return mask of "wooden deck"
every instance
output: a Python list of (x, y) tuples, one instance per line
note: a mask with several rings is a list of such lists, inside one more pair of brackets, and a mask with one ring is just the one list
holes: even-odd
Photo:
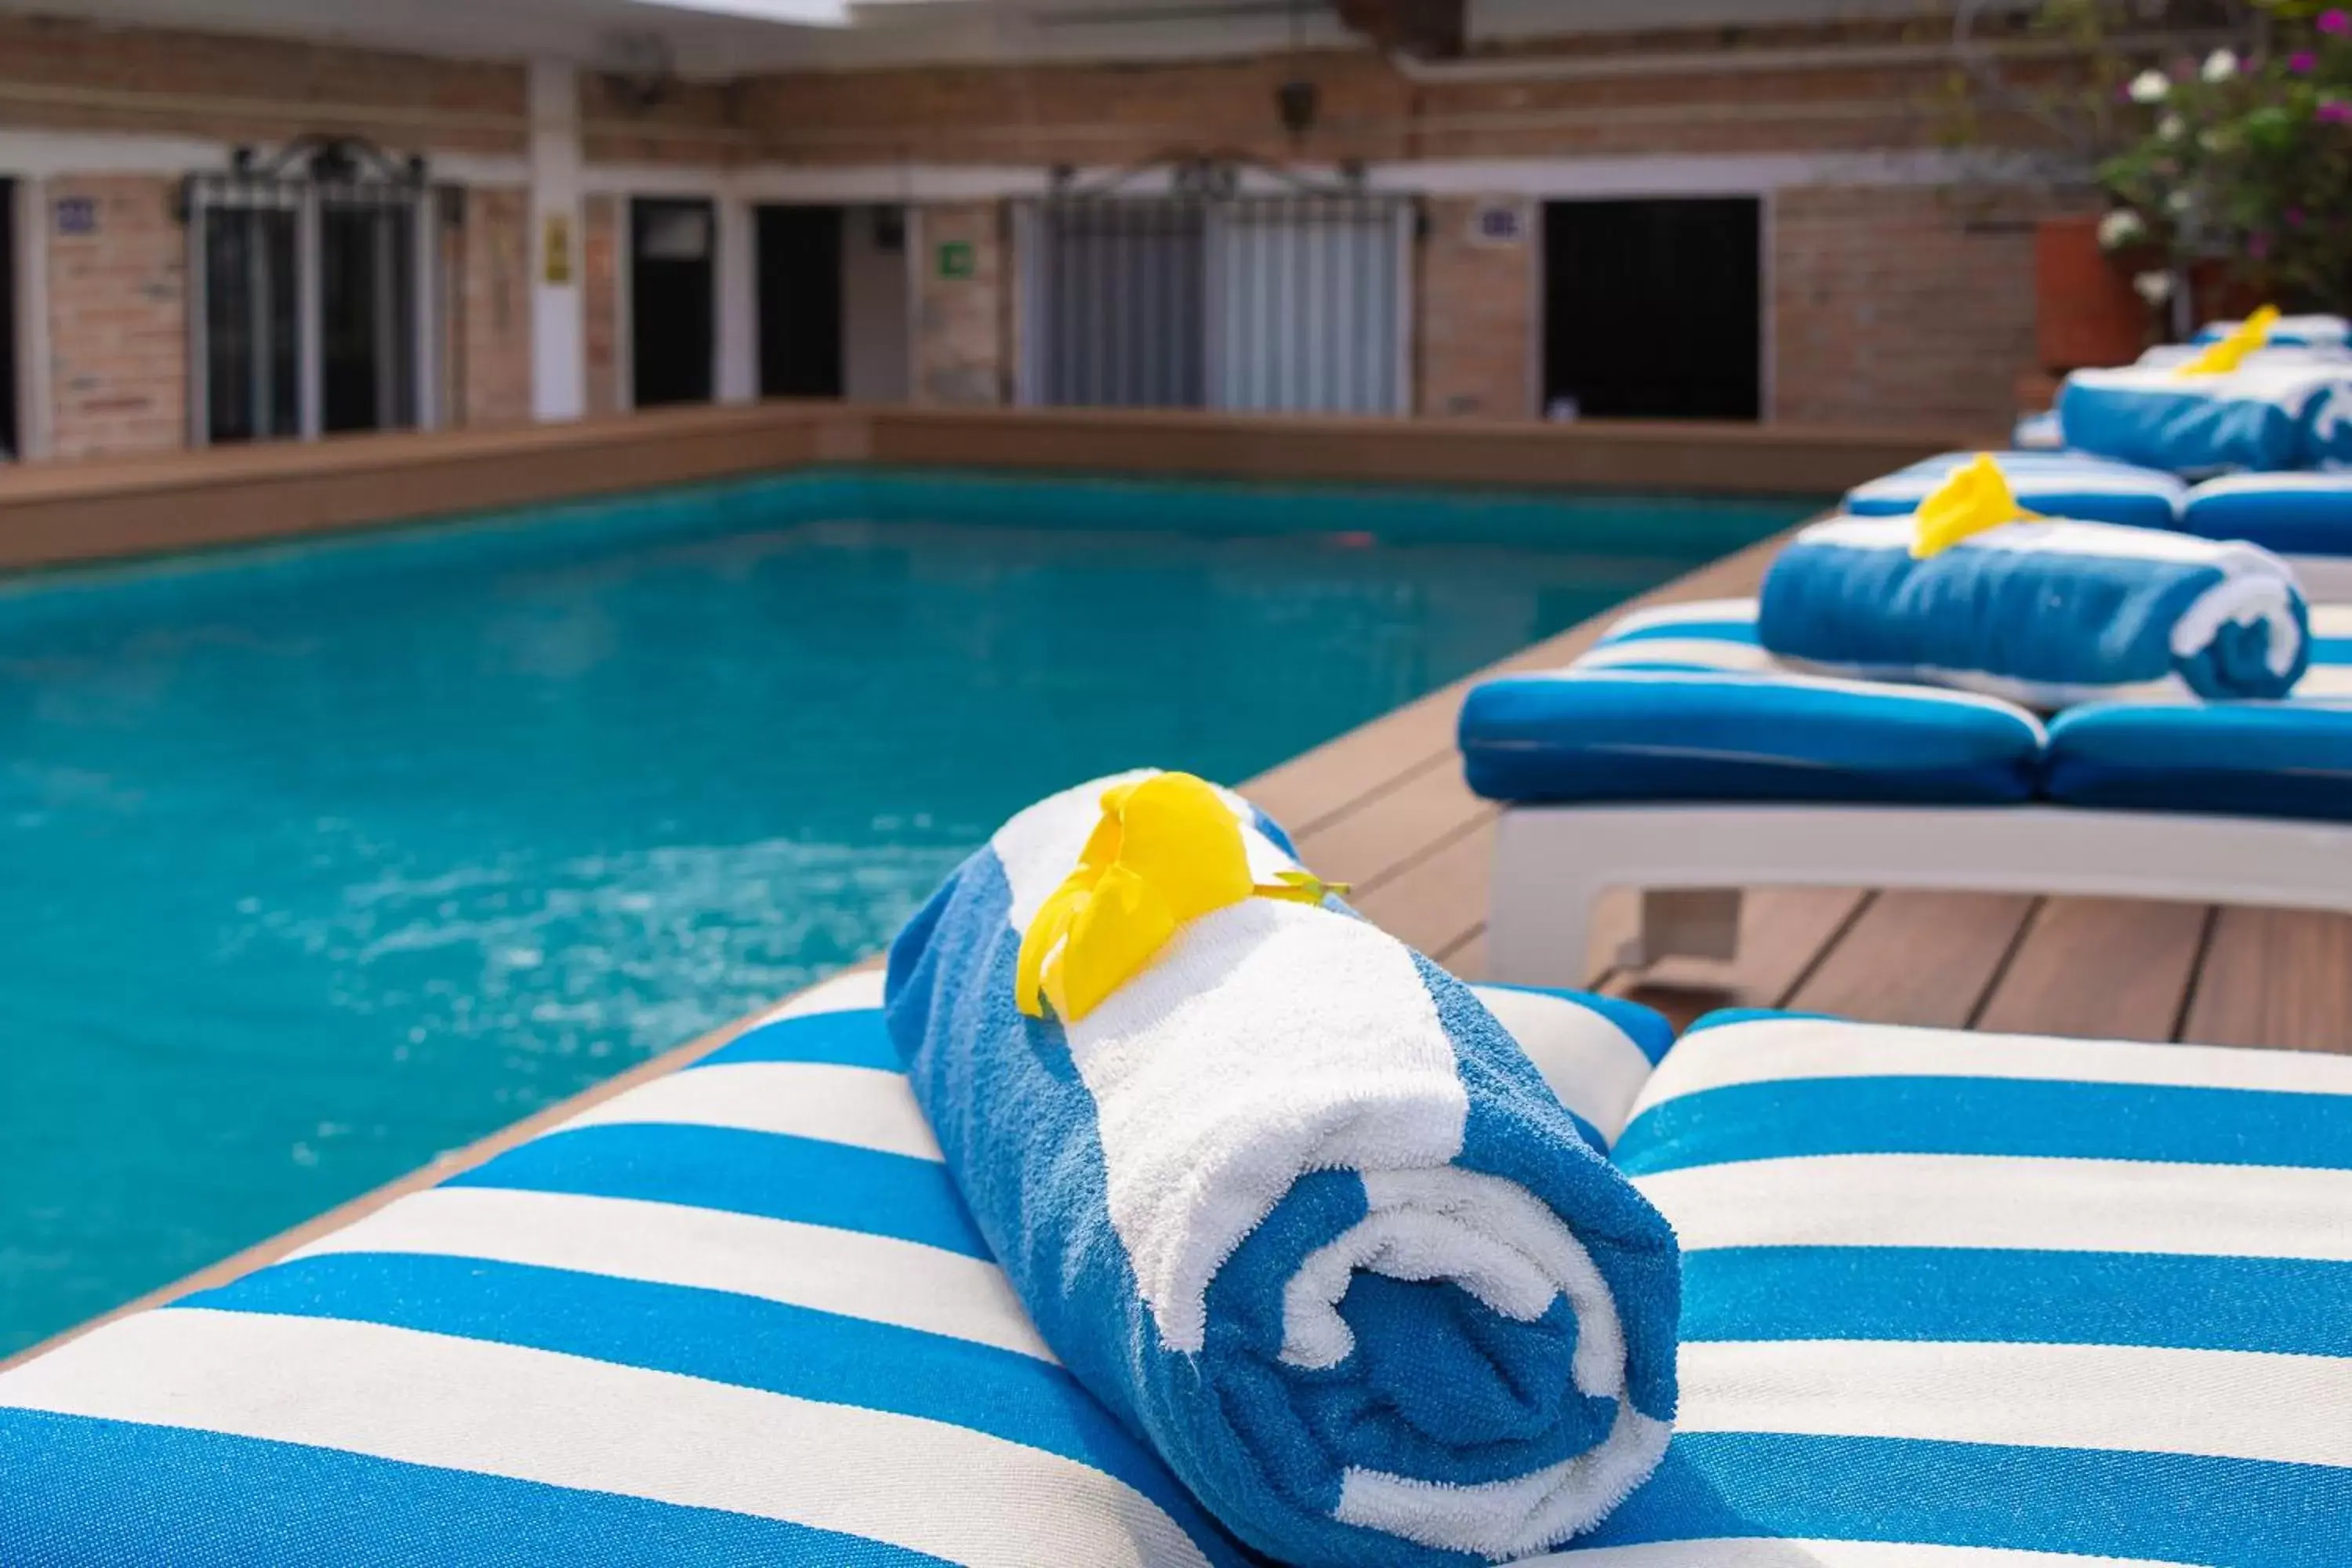
[[(1681, 1023), (1717, 1006), (1787, 1007), (1887, 1023), (2085, 1037), (2352, 1052), (2352, 917), (2315, 912), (2014, 895), (1782, 889), (1752, 890), (1745, 901), (1739, 959), (1727, 964), (1674, 958), (1642, 973), (1606, 968), (1594, 957), (1590, 984), (1657, 1006)], [(1480, 978), (1496, 808), (1467, 792), (1454, 747), (1454, 726), (1465, 680), (1297, 758), (1244, 787), (1266, 811), (1290, 827), (1304, 858), (1323, 876), (1354, 884), (1353, 901), (1371, 918), (1466, 978)], [(1775, 544), (1767, 543), (1708, 566), (1636, 602), (1649, 604), (1753, 593)], [(1557, 668), (1590, 646), (1612, 614), (1518, 654), (1505, 668)], [(1630, 896), (1596, 919), (1595, 954), (1615, 952), (1633, 919)]]

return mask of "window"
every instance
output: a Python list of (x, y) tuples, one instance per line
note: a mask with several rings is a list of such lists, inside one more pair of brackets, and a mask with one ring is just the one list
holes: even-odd
[(391, 165), (371, 149), (343, 142), (303, 142), (265, 169), (242, 153), (231, 174), (193, 177), (187, 197), (192, 289), (202, 308), (192, 311), (191, 436), (196, 445), (430, 426), (434, 421), (430, 363), (434, 341), (430, 205), (420, 165)]

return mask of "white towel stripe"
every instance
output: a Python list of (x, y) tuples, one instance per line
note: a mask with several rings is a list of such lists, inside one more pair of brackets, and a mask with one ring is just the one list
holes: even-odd
[(356, 1322), (173, 1308), (127, 1318), (0, 1377), (0, 1404), (87, 1417), (184, 1426), (781, 1520), (874, 1539), (961, 1563), (1034, 1568), (1042, 1540), (1076, 1560), (1153, 1568), (1205, 1562), (1174, 1521), (1132, 1489), (1079, 1462), (978, 1432), (916, 1417), (800, 1398), (519, 1347)]
[(809, 1062), (742, 1062), (699, 1068), (667, 1075), (589, 1108), (555, 1131), (624, 1124), (684, 1124), (793, 1135), (936, 1161), (943, 1159), (935, 1138), (902, 1074), (881, 1069)]
[(1674, 1224), (1684, 1250), (1762, 1246), (1984, 1247), (2352, 1261), (2352, 1171), (1970, 1155), (1819, 1155), (1731, 1163), (1640, 1175), (1633, 1182)]
[(825, 1013), (878, 1008), (882, 1003), (885, 976), (880, 969), (864, 969), (835, 976), (788, 999), (759, 1016), (753, 1026), (796, 1017)]
[(1801, 1539), (1720, 1538), (1595, 1548), (1523, 1560), (1516, 1568), (2168, 1568), (2155, 1561), (1992, 1548)]
[(291, 1255), (295, 1258), (356, 1253), (416, 1254), (484, 1259), (744, 1295), (965, 1340), (1053, 1361), (1004, 1276), (989, 1262), (904, 1239), (807, 1224), (642, 1200), (472, 1187), (444, 1187), (413, 1194)]
[(1787, 1018), (1705, 1029), (1679, 1040), (1641, 1092), (1633, 1113), (1680, 1096), (1736, 1085), (1855, 1077), (1947, 1077), (2352, 1094), (2352, 1058), (2309, 1053), (2257, 1052), (2230, 1047), (2067, 1040), (2061, 1048), (2044, 1037), (1984, 1034), (1959, 1035), (1913, 1028)]
[(1474, 986), (1473, 991), (1527, 1053), (1563, 1105), (1613, 1142), (1623, 1126), (1631, 1106), (1654, 1068), (1638, 1046), (1602, 1015), (1561, 998), (1507, 988)]
[(2295, 1464), (2352, 1466), (2352, 1358), (2242, 1352), (2101, 1345), (1865, 1341), (1685, 1342), (1679, 1352), (1681, 1431), (1780, 1433), (2168, 1453)]

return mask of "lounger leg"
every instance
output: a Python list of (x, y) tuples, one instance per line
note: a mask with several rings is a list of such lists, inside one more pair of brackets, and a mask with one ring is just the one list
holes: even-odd
[(1730, 962), (1738, 953), (1743, 893), (1738, 889), (1645, 889), (1642, 894), (1638, 932), (1622, 946), (1617, 961), (1626, 967), (1640, 967), (1674, 955)]
[(1541, 840), (1558, 836), (1558, 825), (1531, 822), (1520, 814), (1506, 810), (1498, 823), (1490, 897), (1487, 944), (1488, 978), (1505, 984), (1580, 987), (1594, 978), (1590, 952), (1591, 910), (1606, 885), (1590, 876), (1579, 857), (1556, 853), (1556, 847)]

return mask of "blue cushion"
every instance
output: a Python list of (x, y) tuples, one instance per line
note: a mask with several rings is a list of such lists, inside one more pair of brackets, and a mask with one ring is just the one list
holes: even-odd
[(2059, 716), (2052, 724), (2043, 788), (2051, 800), (2084, 805), (2311, 819), (2352, 821), (2352, 706), (2288, 701), (2200, 706), (2117, 702), (2084, 705)]
[[(1782, 1563), (1974, 1563), (1978, 1552), (1906, 1553), (1905, 1545), (1980, 1549), (1983, 1562), (2182, 1562), (2250, 1568), (2336, 1568), (2352, 1504), (2352, 1259), (2342, 1224), (2352, 1168), (2352, 1061), (2308, 1054), (1962, 1034), (1750, 1015), (1687, 1032), (1654, 1074), (1615, 1157), (1677, 1229), (1685, 1249), (1681, 1426), (1657, 1475), (1581, 1546), (1655, 1544), (1630, 1561), (1696, 1568)], [(1758, 1548), (1771, 1539), (1879, 1546)]]
[(2289, 472), (2233, 475), (2206, 481), (2189, 491), (2179, 527), (2208, 539), (2245, 541), (2287, 555), (2352, 555), (2352, 473)]
[(1958, 804), (2013, 802), (2032, 795), (2043, 732), (2032, 715), (2013, 705), (1973, 694), (1760, 672), (1749, 673), (1620, 665), (1488, 680), (1475, 688), (1465, 700), (1458, 731), (1469, 786), (1486, 798), (1523, 803), (1628, 801), (1864, 801)]
[[(2172, 474), (2074, 453), (2014, 451), (1993, 455), (2021, 504), (2046, 516), (2158, 529), (2173, 528), (2187, 489)], [(1853, 516), (1907, 515), (1955, 469), (1972, 460), (1974, 453), (1954, 452), (1926, 459), (1847, 492), (1843, 510)]]

